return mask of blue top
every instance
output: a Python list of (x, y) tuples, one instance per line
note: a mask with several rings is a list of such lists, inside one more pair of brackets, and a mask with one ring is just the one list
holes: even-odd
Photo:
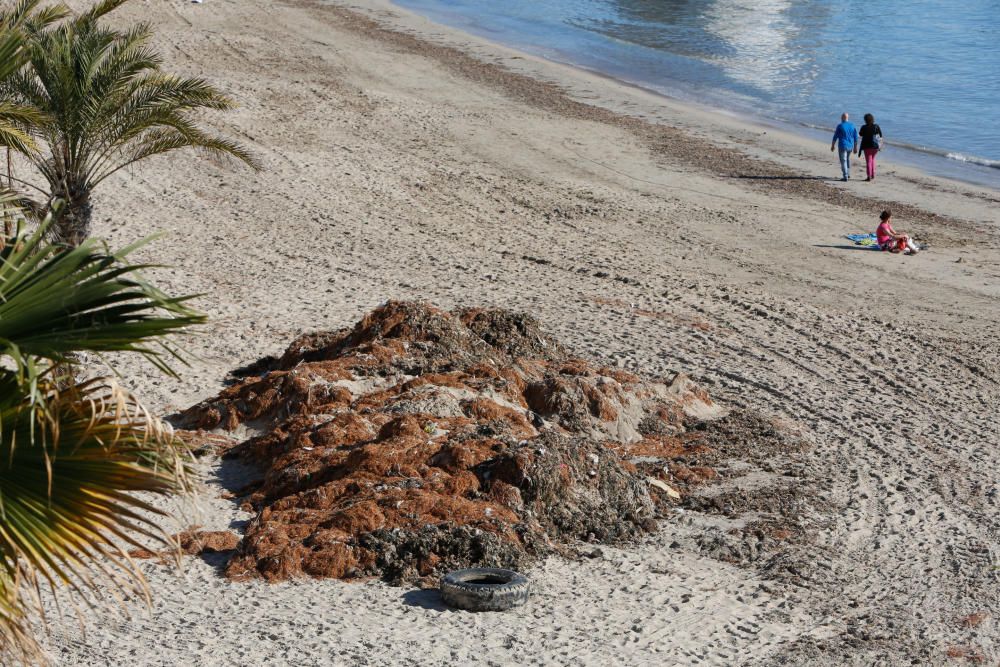
[(859, 140), (858, 132), (854, 124), (849, 121), (842, 121), (837, 127), (834, 134), (833, 141), (839, 141), (838, 145), (841, 150), (853, 150), (854, 146)]

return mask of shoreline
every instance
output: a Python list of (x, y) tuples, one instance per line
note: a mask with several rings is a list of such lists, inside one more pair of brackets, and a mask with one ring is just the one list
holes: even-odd
[[(82, 626), (57, 623), (45, 643), (57, 664), (434, 665), (493, 661), (497, 664), (812, 664), (941, 664), (951, 652), (999, 658), (998, 544), (996, 415), (1000, 409), (1000, 249), (995, 194), (886, 163), (883, 182), (838, 184), (836, 158), (800, 137), (705, 112), (594, 75), (482, 42), (375, 0), (331, 5), (309, 0), (259, 4), (214, 0), (204, 3), (137, 4), (120, 9), (122, 23), (151, 21), (168, 71), (207, 77), (241, 104), (209, 124), (247, 145), (266, 167), (259, 175), (191, 156), (168, 157), (117, 175), (95, 193), (94, 233), (116, 248), (161, 231), (168, 235), (136, 252), (136, 261), (172, 269), (150, 269), (150, 279), (168, 294), (202, 294), (193, 305), (210, 316), (203, 330), (183, 342), (193, 362), (179, 380), (161, 377), (129, 355), (116, 364), (128, 386), (157, 414), (176, 413), (223, 390), (230, 372), (282, 352), (300, 333), (342, 329), (387, 300), (419, 300), (447, 309), (497, 306), (526, 313), (580, 357), (656, 379), (685, 373), (722, 406), (753, 411), (803, 437), (806, 449), (736, 451), (716, 483), (695, 490), (659, 521), (659, 531), (637, 542), (601, 548), (600, 557), (551, 557), (529, 568), (533, 598), (520, 612), (471, 616), (445, 609), (434, 592), (321, 579), (236, 583), (222, 577), (226, 555), (185, 559), (182, 574), (144, 560), (154, 602), (149, 614), (87, 616)], [(252, 517), (231, 494), (259, 477), (259, 471), (207, 456), (205, 488), (191, 519), (208, 530), (244, 531)], [(930, 235), (932, 249), (912, 259), (852, 246), (843, 235), (873, 229), (874, 212), (886, 202), (899, 202), (900, 228)], [(760, 523), (785, 522), (795, 530), (768, 532)], [(969, 628), (961, 620), (981, 612), (988, 620)]]
[[(819, 141), (821, 135), (832, 133), (833, 120), (829, 129), (807, 120), (795, 120), (770, 115), (751, 99), (724, 88), (717, 88), (707, 92), (709, 100), (698, 99), (698, 94), (686, 88), (689, 84), (681, 79), (669, 79), (661, 83), (630, 76), (624, 72), (614, 73), (574, 58), (573, 54), (545, 48), (543, 45), (517, 41), (514, 35), (505, 33), (497, 37), (464, 14), (452, 14), (446, 11), (430, 11), (426, 14), (393, 0), (388, 0), (395, 8), (495, 45), (517, 50), (527, 55), (611, 79), (623, 85), (637, 88), (672, 101), (717, 114), (730, 114), (747, 123), (795, 134)], [(911, 143), (893, 141), (890, 145), (893, 150), (902, 150), (900, 163), (922, 171), (929, 176), (951, 180), (973, 186), (1000, 190), (1000, 161), (952, 149), (937, 147), (926, 147)], [(505, 35), (510, 41), (502, 40)]]
[[(650, 84), (630, 80), (567, 60), (551, 58), (524, 50), (522, 52), (556, 64), (579, 70), (593, 76), (606, 79), (626, 88), (632, 88), (674, 103), (688, 106), (692, 111), (731, 117), (737, 121), (759, 129), (794, 135), (821, 145), (825, 136), (833, 131), (806, 122), (770, 117), (748, 109), (727, 108), (673, 94)], [(957, 185), (988, 190), (1000, 194), (1000, 162), (972, 156), (973, 161), (966, 156), (946, 149), (920, 147), (912, 144), (894, 142), (889, 146), (892, 151), (901, 150), (903, 157), (899, 164), (925, 177), (951, 182)], [(519, 49), (517, 45), (502, 45), (507, 48)], [(405, 11), (411, 10), (392, 3)], [(991, 164), (983, 164), (978, 160), (983, 160)]]
[[(716, 148), (734, 150), (759, 161), (766, 172), (769, 166), (773, 174), (756, 174), (786, 178), (823, 179), (817, 172), (831, 175), (828, 180), (839, 180), (839, 169), (820, 141), (808, 135), (808, 127), (797, 128), (792, 125), (678, 98), (592, 69), (549, 59), (440, 23), (389, 0), (358, 0), (350, 3), (331, 0), (320, 6), (347, 10), (366, 17), (384, 30), (424, 40), (427, 44), (463, 52), (484, 67), (499, 67), (513, 75), (552, 85), (550, 93), (563, 94), (570, 102), (659, 126), (672, 127)], [(987, 203), (1000, 203), (1000, 188), (929, 173), (922, 168), (893, 160), (891, 156), (879, 160), (881, 176), (901, 176), (899, 180), (913, 186), (902, 191), (903, 208), (912, 204), (934, 216), (949, 217), (956, 207), (938, 197), (926, 197), (926, 190), (979, 198)], [(846, 195), (869, 199), (875, 198), (894, 204), (892, 191), (881, 187), (876, 193), (851, 191)], [(1000, 216), (990, 212), (973, 223), (987, 222), (1000, 231)], [(595, 97), (591, 89), (596, 81), (605, 84)], [(769, 146), (777, 138), (778, 147)]]
[[(880, 186), (859, 181), (839, 184), (839, 168), (825, 149), (816, 154), (817, 142), (801, 134), (761, 124), (738, 114), (672, 98), (606, 74), (546, 59), (443, 25), (388, 0), (359, 0), (349, 3), (333, 0), (319, 6), (340, 13), (343, 20), (356, 22), (354, 28), (392, 42), (405, 49), (430, 56), (461, 73), (488, 80), (525, 102), (559, 114), (625, 127), (666, 156), (718, 177), (741, 179), (786, 195), (804, 196), (841, 207), (845, 205), (873, 218), (886, 207), (916, 223), (912, 227), (925, 244), (960, 246), (982, 243), (1000, 233), (1000, 215), (988, 208), (962, 206), (962, 199), (974, 198), (989, 204), (1000, 203), (1000, 190), (932, 175), (913, 167), (880, 160)], [(863, 161), (854, 161), (855, 174)]]

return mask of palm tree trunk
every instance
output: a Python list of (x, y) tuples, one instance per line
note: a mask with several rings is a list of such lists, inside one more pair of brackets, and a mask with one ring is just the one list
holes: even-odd
[[(2, 248), (7, 239), (11, 238), (14, 234), (13, 215), (5, 206), (3, 212), (2, 210), (4, 231), (3, 242), (0, 242), (0, 248)], [(14, 187), (12, 169), (12, 159), (11, 150), (8, 146), (6, 150), (7, 166), (7, 187), (10, 192), (14, 192)]]
[(56, 195), (65, 202), (51, 228), (51, 234), (54, 242), (66, 244), (75, 247), (80, 245), (91, 234), (92, 207), (89, 197), (89, 191), (75, 196), (62, 194)]

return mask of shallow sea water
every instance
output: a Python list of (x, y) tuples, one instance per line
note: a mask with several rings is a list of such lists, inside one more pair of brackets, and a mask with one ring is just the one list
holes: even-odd
[(945, 3), (932, 0), (886, 0), (882, 2), (811, 0), (522, 0), (397, 0), (398, 4), (441, 22), (545, 57), (586, 67), (676, 97), (818, 131), (832, 130), (844, 110), (860, 123), (864, 113), (873, 112), (891, 145), (912, 153), (911, 160), (933, 172), (1000, 187), (1000, 49), (995, 38), (1000, 29), (1000, 3), (995, 0), (963, 0)]

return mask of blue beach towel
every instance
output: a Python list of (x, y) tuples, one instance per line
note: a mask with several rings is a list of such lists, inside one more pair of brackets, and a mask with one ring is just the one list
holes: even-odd
[(874, 249), (879, 249), (876, 235), (872, 232), (867, 234), (851, 234), (845, 235), (845, 238), (849, 239), (856, 245), (871, 247)]

